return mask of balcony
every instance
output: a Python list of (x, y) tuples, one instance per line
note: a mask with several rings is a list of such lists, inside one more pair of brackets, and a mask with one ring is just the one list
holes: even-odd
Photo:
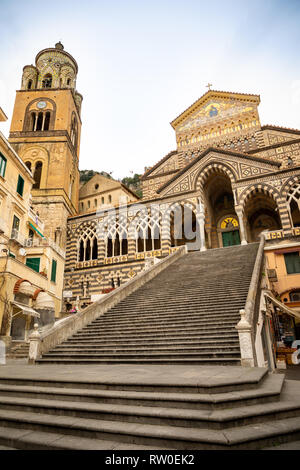
[(45, 237), (43, 238), (28, 238), (24, 239), (24, 244), (23, 246), (28, 248), (33, 247), (50, 247), (55, 251), (61, 256), (65, 259), (65, 251), (63, 250), (50, 239), (49, 239)]
[(11, 233), (10, 240), (11, 241), (17, 245), (21, 246), (25, 246), (25, 238), (18, 230), (14, 228)]
[(37, 214), (31, 209), (29, 209), (28, 214), (29, 218), (32, 220), (41, 231), (42, 233), (44, 230), (44, 225), (45, 225), (41, 220)]

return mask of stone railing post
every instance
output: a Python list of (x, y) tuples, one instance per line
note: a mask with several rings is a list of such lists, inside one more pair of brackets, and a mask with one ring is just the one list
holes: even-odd
[(255, 363), (254, 358), (254, 354), (252, 336), (252, 329), (251, 325), (246, 318), (246, 313), (244, 309), (240, 310), (241, 319), (235, 328), (238, 330), (240, 346), (241, 356), (241, 365), (247, 367), (254, 367)]
[(240, 310), (241, 319), (235, 328), (238, 330), (241, 354), (241, 365), (244, 366), (255, 367), (257, 362), (254, 337), (256, 329), (255, 318), (256, 301), (259, 289), (260, 289), (260, 280), (262, 267), (264, 256), (264, 247), (265, 239), (264, 234), (260, 234), (260, 242), (253, 270), (245, 307), (245, 309)]
[(38, 325), (36, 322), (34, 325), (34, 330), (30, 336), (29, 339), (29, 357), (28, 362), (29, 364), (33, 364), (37, 361), (36, 360), (40, 355), (41, 336), (38, 330)]

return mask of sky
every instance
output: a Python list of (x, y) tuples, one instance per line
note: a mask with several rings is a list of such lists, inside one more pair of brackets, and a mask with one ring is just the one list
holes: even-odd
[(153, 165), (176, 147), (175, 132), (169, 123), (207, 91), (206, 85), (211, 82), (214, 90), (259, 94), (262, 100), (259, 108), (261, 123), (300, 128), (300, 64), (299, 55), (300, 33), (300, 0), (193, 0), (64, 0), (47, 2), (32, 0), (0, 0), (0, 23), (1, 37), (0, 60), (0, 105), (8, 117), (8, 123), (1, 123), (0, 129), (8, 137), (16, 90), (20, 88), (23, 65), (34, 63), (36, 54), (44, 48), (52, 47), (60, 40), (79, 65), (76, 90), (83, 95), (81, 147), (79, 168), (110, 172), (117, 179), (137, 173), (142, 174), (145, 168)]

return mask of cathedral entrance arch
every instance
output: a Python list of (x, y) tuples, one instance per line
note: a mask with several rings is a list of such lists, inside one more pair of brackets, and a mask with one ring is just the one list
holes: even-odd
[(206, 210), (205, 227), (208, 237), (208, 248), (220, 248), (224, 246), (230, 246), (240, 244), (238, 216), (235, 211), (235, 206), (234, 197), (231, 184), (231, 180), (228, 174), (220, 169), (213, 169), (208, 176), (203, 186), (203, 196)]
[(241, 241), (240, 242), (239, 225), (238, 220), (236, 216), (231, 215), (221, 219), (219, 223), (218, 231), (219, 235), (219, 244), (224, 247), (231, 246), (240, 245)]
[(272, 196), (265, 191), (260, 191), (256, 189), (247, 196), (244, 206), (244, 217), (246, 220), (246, 229), (248, 242), (255, 242), (259, 241), (259, 236), (262, 231), (280, 230), (282, 227), (278, 207), (276, 202)]

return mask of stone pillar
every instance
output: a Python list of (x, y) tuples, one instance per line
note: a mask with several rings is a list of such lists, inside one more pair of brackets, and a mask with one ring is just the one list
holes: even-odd
[(205, 242), (205, 209), (203, 203), (202, 204), (199, 200), (199, 205), (197, 208), (196, 218), (199, 225), (200, 235), (200, 251), (205, 251), (207, 250)]
[(170, 215), (168, 212), (164, 212), (162, 216), (161, 237), (161, 242), (162, 254), (165, 255), (169, 255), (169, 250), (171, 246), (170, 224)]
[(36, 360), (40, 355), (41, 336), (38, 330), (38, 323), (34, 324), (34, 330), (32, 334), (30, 335), (29, 340), (29, 354), (28, 363), (33, 365), (36, 361)]
[(128, 258), (129, 260), (133, 260), (135, 259), (136, 251), (136, 243), (134, 227), (129, 224), (128, 237)]
[(105, 253), (105, 242), (104, 238), (98, 238), (98, 262), (99, 264), (103, 264), (104, 263)]
[(240, 310), (241, 319), (239, 323), (237, 324), (236, 329), (238, 330), (240, 346), (241, 356), (241, 365), (247, 367), (254, 367), (255, 363), (254, 358), (254, 354), (252, 336), (252, 328), (250, 324), (246, 318), (246, 313), (244, 309)]
[(237, 216), (238, 216), (239, 224), (239, 228), (241, 241), (241, 245), (247, 245), (246, 234), (245, 228), (244, 224), (243, 213), (241, 208), (235, 208)]

